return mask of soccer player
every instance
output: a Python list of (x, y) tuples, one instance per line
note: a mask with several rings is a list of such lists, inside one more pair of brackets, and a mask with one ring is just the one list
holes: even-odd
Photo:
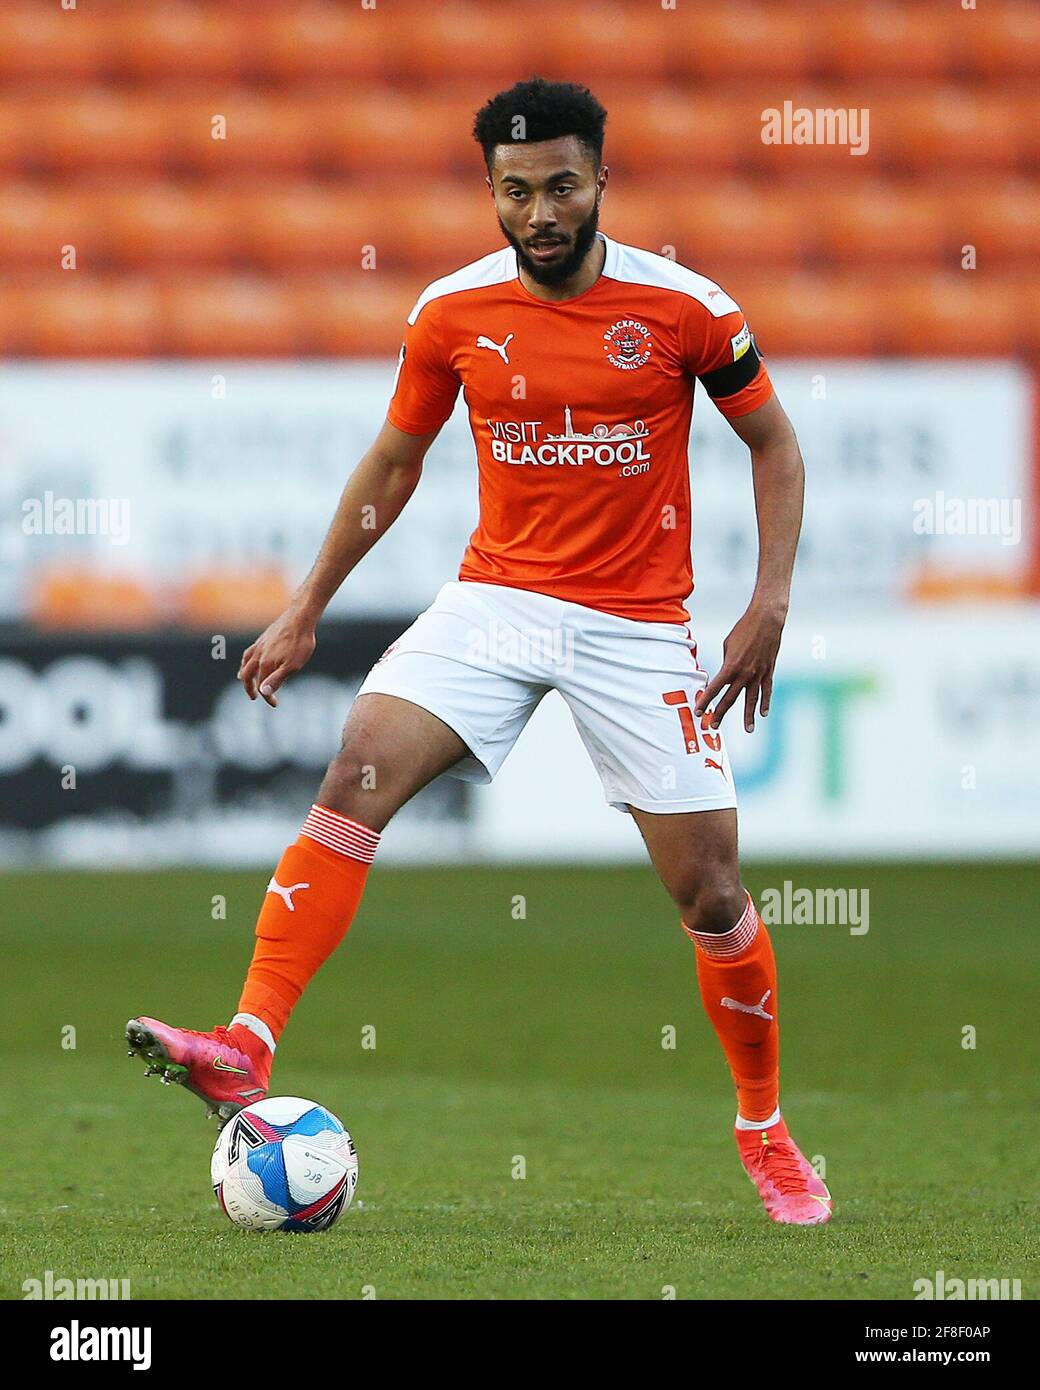
[[(266, 1093), (277, 1040), (309, 980), (342, 939), (356, 913), (383, 830), (399, 807), (442, 772), (485, 782), (493, 777), (546, 691), (556, 689), (567, 703), (611, 804), (632, 815), (694, 948), (700, 993), (736, 1083), (738, 1153), (772, 1220), (815, 1225), (831, 1217), (831, 1196), (789, 1134), (779, 1108), (777, 974), (770, 938), (739, 875), (734, 783), (720, 725), (738, 699), (748, 731), (768, 709), (801, 521), (804, 472), (798, 446), (741, 310), (722, 288), (671, 259), (609, 239), (597, 227), (609, 170), (601, 163), (606, 112), (588, 89), (534, 78), (496, 95), (475, 116), (491, 197), (506, 246), (428, 285), (409, 314), (385, 424), (349, 479), (316, 563), (284, 613), (245, 651), (238, 675), (248, 696), (277, 707), (277, 691), (312, 655), (319, 616), (349, 573), (404, 508), (420, 477), (424, 457), (464, 388), (479, 467), (479, 519), (457, 576), (376, 663), (360, 689), (315, 802), (272, 876), (259, 915), (253, 959), (231, 1024), (204, 1034), (137, 1017), (126, 1028), (132, 1051), (200, 1096), (223, 1119)], [(750, 450), (760, 545), (757, 579), (749, 605), (725, 642), (723, 664), (711, 677), (699, 664), (685, 602), (693, 587), (688, 442), (696, 380)]]

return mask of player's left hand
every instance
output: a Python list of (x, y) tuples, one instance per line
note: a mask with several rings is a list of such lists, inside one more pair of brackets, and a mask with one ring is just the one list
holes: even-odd
[(786, 612), (754, 601), (726, 638), (723, 650), (723, 662), (719, 670), (695, 699), (695, 712), (701, 717), (721, 691), (726, 692), (710, 712), (710, 727), (717, 729), (728, 710), (744, 691), (744, 727), (749, 733), (754, 731), (756, 706), (765, 717), (769, 710), (774, 669), (779, 649)]

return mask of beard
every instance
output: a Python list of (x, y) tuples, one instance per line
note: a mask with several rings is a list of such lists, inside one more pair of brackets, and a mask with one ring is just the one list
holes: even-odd
[(537, 283), (546, 286), (555, 286), (565, 282), (576, 274), (593, 244), (597, 234), (599, 207), (597, 202), (586, 221), (576, 230), (571, 248), (557, 264), (543, 265), (532, 260), (526, 253), (522, 244), (507, 228), (499, 217), (499, 225), (503, 234), (516, 253), (520, 267)]

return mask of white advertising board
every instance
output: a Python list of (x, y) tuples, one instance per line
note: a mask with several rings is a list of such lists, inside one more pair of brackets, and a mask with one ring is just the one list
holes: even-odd
[[(0, 376), (0, 617), (18, 617), (33, 567), (89, 555), (91, 563), (172, 584), (199, 568), (277, 566), (294, 587), (312, 564), (346, 478), (382, 425), (393, 372), (393, 363), (198, 363), (5, 365)], [(1029, 564), (1033, 394), (1027, 370), (1011, 362), (770, 362), (770, 371), (799, 435), (807, 467), (806, 514), (794, 599), (801, 611), (830, 610), (838, 600), (866, 608), (904, 596), (923, 565), (1010, 576)], [(423, 478), (404, 514), (344, 586), (329, 611), (340, 616), (413, 614), (428, 604), (444, 579), (454, 577), (477, 511), (476, 467), (462, 399), (428, 457)], [(753, 584), (757, 544), (748, 452), (699, 390), (691, 444), (697, 607), (727, 611)], [(124, 535), (28, 533), (26, 507), (41, 507), (57, 499), (111, 499), (125, 505), (129, 524)]]

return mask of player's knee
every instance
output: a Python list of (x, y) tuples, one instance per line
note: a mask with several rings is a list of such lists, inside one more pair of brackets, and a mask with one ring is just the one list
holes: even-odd
[(683, 923), (693, 931), (712, 933), (728, 932), (739, 920), (746, 903), (745, 893), (737, 874), (721, 874), (701, 873), (674, 895)]
[(323, 804), (336, 811), (374, 829), (382, 829), (382, 825), (388, 817), (385, 804), (387, 787), (381, 784), (377, 766), (371, 754), (351, 741), (346, 741), (329, 765), (320, 792)]

